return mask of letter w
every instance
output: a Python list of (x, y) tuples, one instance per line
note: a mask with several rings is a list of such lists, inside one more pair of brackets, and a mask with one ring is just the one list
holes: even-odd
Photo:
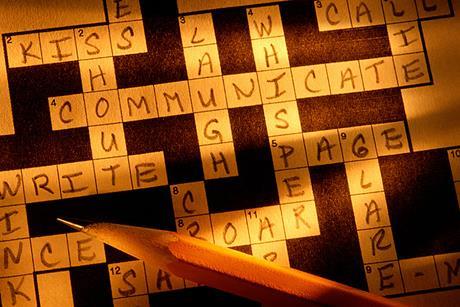
[(10, 185), (7, 181), (3, 181), (3, 189), (1, 193), (0, 194), (0, 200), (4, 200), (7, 196), (7, 194), (8, 194), (13, 197), (17, 194), (21, 185), (21, 176), (22, 175), (18, 174), (16, 176), (17, 181), (16, 186), (13, 190)]
[(260, 29), (258, 25), (258, 24), (254, 19), (254, 24), (255, 28), (259, 35), (259, 37), (263, 37), (265, 32), (267, 36), (270, 36), (272, 29), (272, 19), (270, 15), (267, 16), (268, 22), (268, 27), (264, 22), (260, 22)]

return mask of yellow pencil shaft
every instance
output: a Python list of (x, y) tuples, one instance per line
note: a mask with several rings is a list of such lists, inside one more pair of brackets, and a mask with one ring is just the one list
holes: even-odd
[(346, 304), (352, 306), (400, 306), (400, 304), (342, 284), (300, 271), (276, 265), (264, 260), (236, 251), (224, 248), (193, 238), (179, 235), (179, 241), (169, 244), (169, 249), (178, 261), (171, 263), (168, 267), (171, 272), (192, 280), (200, 278), (202, 283), (224, 290), (264, 302), (277, 302), (294, 306), (305, 306), (307, 301), (311, 305), (313, 301), (320, 304), (338, 306)]
[(277, 304), (291, 306), (307, 306), (324, 305), (341, 306), (345, 305), (354, 306), (401, 306), (401, 304), (342, 284), (300, 271), (275, 265), (267, 261), (233, 250), (217, 246), (208, 242), (175, 233), (145, 228), (102, 223), (85, 226), (84, 232), (94, 236), (102, 241), (138, 258), (144, 261), (147, 266), (152, 262), (157, 264), (159, 260), (167, 270), (175, 275), (264, 303)]

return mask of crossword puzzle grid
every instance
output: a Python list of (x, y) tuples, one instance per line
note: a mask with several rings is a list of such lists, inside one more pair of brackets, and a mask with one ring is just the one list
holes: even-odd
[[(173, 302), (179, 298), (166, 295), (171, 290), (200, 291), (195, 284), (172, 275), (160, 267), (150, 267), (95, 240), (55, 224), (57, 215), (118, 222), (173, 230), (278, 263), (314, 273), (383, 295), (400, 295), (460, 287), (460, 249), (458, 235), (460, 187), (460, 148), (412, 153), (399, 88), (432, 85), (419, 19), (452, 17), (453, 10), (448, 0), (404, 2), (402, 8), (387, 0), (295, 2), (176, 16), (149, 16), (146, 5), (133, 1), (107, 1), (107, 23), (41, 31), (3, 35), (17, 136), (2, 137), (8, 153), (0, 164), (0, 214), (2, 261), (0, 288), (2, 306), (52, 306), (56, 288), (63, 293), (60, 305), (102, 305), (129, 306)], [(431, 235), (423, 223), (439, 216), (446, 228), (437, 230), (435, 243), (420, 240)], [(438, 197), (440, 207), (425, 205), (423, 197)], [(296, 47), (296, 35), (300, 41), (310, 36), (312, 47)], [(414, 212), (421, 216), (420, 223), (409, 219)], [(305, 22), (293, 30), (291, 20)], [(422, 200), (420, 207), (404, 206)], [(335, 118), (322, 120), (330, 112)], [(90, 274), (94, 280), (83, 285)], [(331, 47), (343, 47), (343, 53)]]

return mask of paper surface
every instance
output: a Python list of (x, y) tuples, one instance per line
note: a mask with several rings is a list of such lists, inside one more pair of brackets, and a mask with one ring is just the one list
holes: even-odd
[[(449, 40), (445, 37), (457, 37), (460, 33), (460, 27), (459, 16), (453, 18), (427, 21), (422, 22), (422, 28), (433, 78), (433, 85), (429, 87), (404, 89), (402, 93), (412, 139), (413, 146), (415, 151), (455, 146), (460, 143), (460, 99), (460, 89), (455, 85), (460, 83), (458, 74), (454, 73), (459, 69), (457, 50), (460, 48), (458, 40)], [(453, 1), (454, 10), (458, 10), (459, 2)], [(445, 29), (449, 29), (448, 34)]]
[(205, 300), (215, 304), (250, 305), (254, 303), (177, 277), (159, 267), (148, 267), (141, 261), (56, 223), (56, 217), (112, 222), (177, 231), (283, 265), (306, 271), (374, 293), (418, 305), (435, 306), (459, 301), (460, 270), (460, 95), (458, 91), (458, 1), (438, 0), (383, 1), (375, 0), (263, 1), (170, 1), (159, 7), (140, 0), (0, 1), (0, 255), (0, 289), (2, 306), (28, 306), (62, 304), (70, 306), (151, 306)]

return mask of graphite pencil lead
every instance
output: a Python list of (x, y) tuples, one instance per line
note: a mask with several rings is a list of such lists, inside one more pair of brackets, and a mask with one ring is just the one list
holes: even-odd
[(57, 218), (57, 221), (63, 224), (68, 226), (73, 229), (80, 231), (82, 231), (84, 228), (84, 226), (82, 226), (73, 222), (68, 221), (61, 218)]

